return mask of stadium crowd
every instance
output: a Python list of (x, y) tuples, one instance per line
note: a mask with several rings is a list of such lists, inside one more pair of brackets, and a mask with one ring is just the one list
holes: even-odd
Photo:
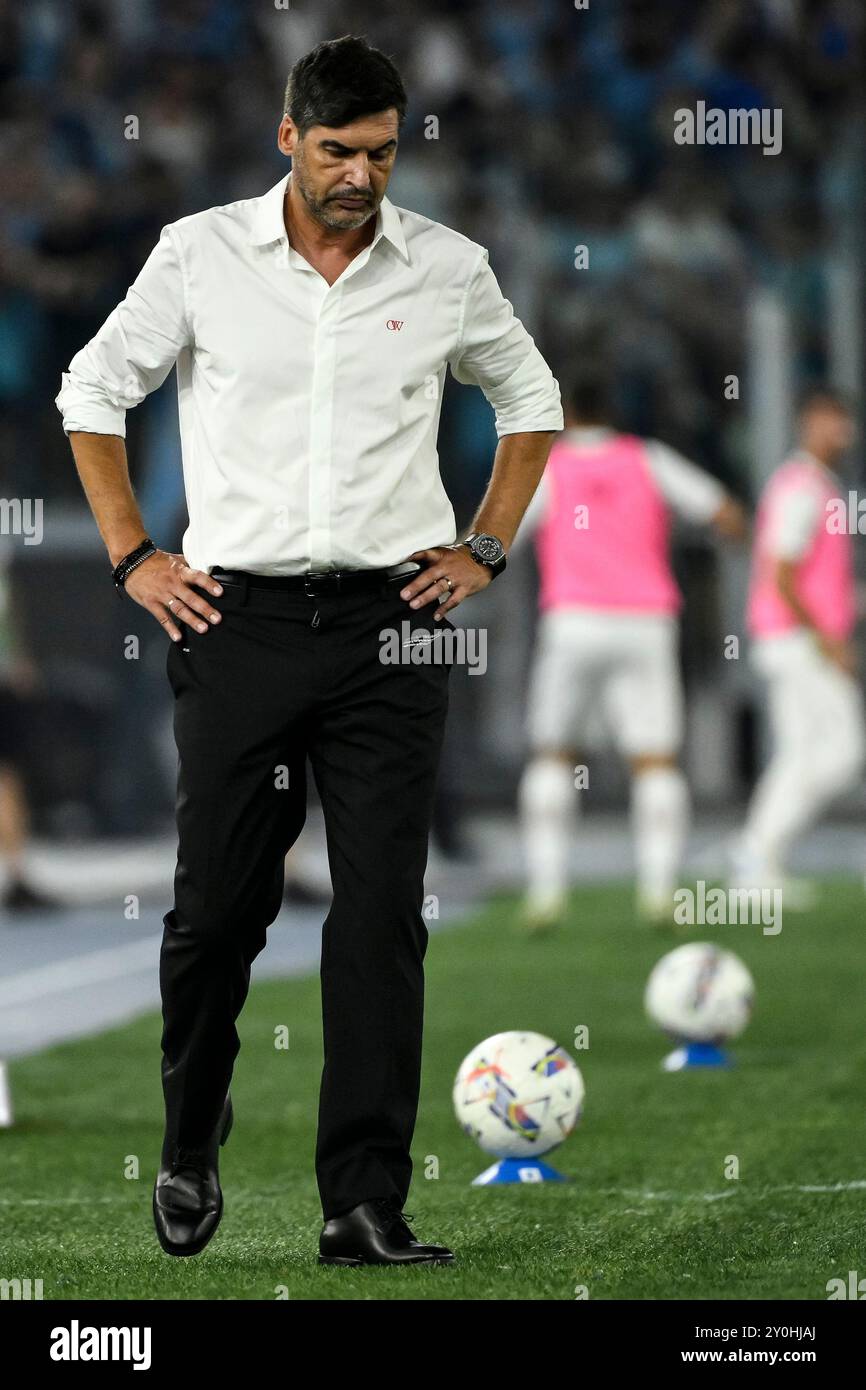
[[(828, 234), (863, 176), (858, 137), (862, 131), (864, 11), (854, 0), (720, 0), (712, 5), (636, 0), (578, 8), (544, 0), (443, 0), (433, 8), (416, 0), (327, 0), (287, 5), (231, 0), (69, 0), (0, 1), (0, 456), (6, 493), (76, 497), (76, 483), (53, 405), (61, 370), (126, 291), (165, 223), (196, 209), (265, 191), (283, 172), (273, 140), (287, 70), (298, 55), (324, 37), (363, 31), (405, 70), (411, 103), (391, 196), (487, 244), (499, 279), (555, 366), (591, 345), (618, 363), (624, 412), (634, 429), (663, 436), (722, 474), (736, 473), (739, 442), (717, 382), (741, 363), (743, 295), (755, 277), (781, 285), (796, 311), (803, 367), (820, 370), (819, 317)], [(785, 160), (751, 147), (679, 147), (673, 160), (673, 110), (700, 100), (717, 107), (782, 107)], [(170, 385), (134, 424), (143, 434), (131, 454), (138, 484), (159, 509), (155, 527), (182, 503)], [(459, 498), (469, 506), (490, 459), (491, 426), (477, 393), (454, 392), (446, 410), (443, 456)], [(589, 271), (574, 269), (577, 245), (589, 247)]]

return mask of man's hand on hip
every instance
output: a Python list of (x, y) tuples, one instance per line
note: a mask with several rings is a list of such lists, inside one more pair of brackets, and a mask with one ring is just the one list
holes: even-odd
[(182, 635), (173, 618), (186, 623), (200, 633), (208, 631), (208, 623), (215, 626), (220, 620), (220, 615), (196, 589), (199, 588), (217, 596), (223, 592), (222, 587), (205, 572), (191, 568), (183, 555), (172, 554), (157, 550), (131, 572), (124, 586), (129, 596), (146, 609), (163, 625), (173, 641), (178, 641)]
[(400, 597), (409, 601), (410, 608), (417, 609), (434, 602), (438, 604), (433, 616), (437, 621), (467, 597), (485, 588), (492, 581), (492, 573), (488, 568), (475, 560), (464, 546), (458, 545), (439, 547), (415, 552), (409, 558), (422, 564), (426, 561), (428, 565), (400, 591)]

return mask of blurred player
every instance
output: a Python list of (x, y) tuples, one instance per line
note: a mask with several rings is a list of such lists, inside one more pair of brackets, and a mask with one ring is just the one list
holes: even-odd
[(16, 621), (8, 572), (9, 558), (5, 549), (0, 552), (0, 860), (5, 871), (5, 881), (0, 898), (0, 909), (11, 913), (50, 908), (58, 905), (33, 886), (28, 877), (26, 856), (29, 833), (29, 818), (26, 794), (21, 772), (22, 759), (26, 750), (33, 714), (33, 697), (38, 688), (39, 678), (36, 668), (22, 645), (19, 634), (20, 626)]
[(781, 885), (788, 849), (832, 799), (854, 785), (862, 774), (866, 749), (862, 692), (855, 676), (855, 655), (851, 640), (855, 619), (855, 592), (850, 535), (836, 522), (841, 483), (833, 471), (855, 440), (855, 424), (849, 407), (833, 390), (821, 387), (808, 391), (799, 409), (799, 449), (771, 476), (758, 506), (752, 576), (747, 614), (755, 664), (767, 683), (772, 756), (755, 790), (742, 834), (734, 849), (733, 878), (742, 885)]
[(678, 611), (681, 601), (669, 558), (669, 511), (693, 522), (710, 523), (722, 537), (740, 537), (746, 528), (743, 511), (718, 482), (666, 446), (612, 430), (603, 375), (585, 375), (573, 385), (566, 403), (566, 432), (557, 440), (524, 526), (535, 530), (540, 576), (540, 621), (528, 712), (530, 758), (520, 785), (519, 801), (528, 876), (525, 923), (535, 930), (554, 924), (563, 913), (568, 885), (568, 862), (576, 797), (575, 763), (588, 720), (600, 708), (631, 771), (631, 810), (635, 839), (638, 910), (653, 921), (671, 917), (673, 892), (689, 821), (689, 790), (677, 760), (682, 737), (682, 694), (678, 663)]

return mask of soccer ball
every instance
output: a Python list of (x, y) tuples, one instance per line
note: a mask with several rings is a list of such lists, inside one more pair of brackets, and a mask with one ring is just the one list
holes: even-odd
[(584, 1093), (583, 1076), (571, 1057), (551, 1039), (537, 1033), (512, 1031), (496, 1034), (478, 1044), (460, 1064), (453, 1090), (453, 1104), (459, 1124), (484, 1151), (499, 1158), (537, 1156), (545, 1154), (565, 1140), (575, 1126), (581, 1112)]
[(706, 943), (688, 943), (666, 954), (656, 965), (650, 975), (645, 992), (645, 1007), (650, 1019), (666, 1032), (685, 1042), (718, 1042), (738, 1036), (749, 1022), (754, 996), (754, 982), (748, 969), (734, 953)]

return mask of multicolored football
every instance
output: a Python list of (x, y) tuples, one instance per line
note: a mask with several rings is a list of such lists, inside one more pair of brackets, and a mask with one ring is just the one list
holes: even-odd
[(541, 1156), (561, 1144), (574, 1129), (581, 1112), (585, 1090), (581, 1072), (569, 1054), (551, 1039), (537, 1033), (512, 1031), (496, 1034), (475, 1046), (459, 1067), (453, 1090), (453, 1104), (459, 1124), (486, 1152), (499, 1158)]

